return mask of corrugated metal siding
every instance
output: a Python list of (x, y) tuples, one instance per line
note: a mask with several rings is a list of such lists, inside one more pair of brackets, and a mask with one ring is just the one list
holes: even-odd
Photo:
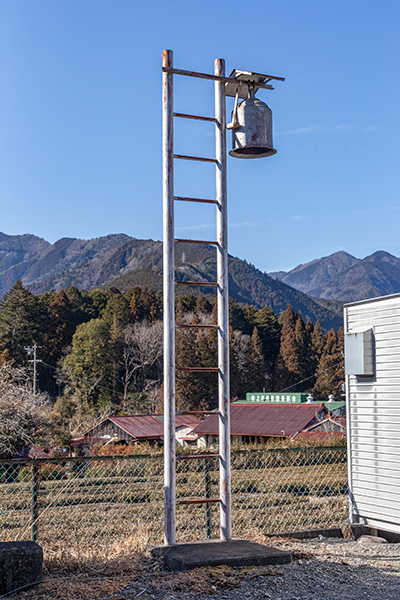
[(352, 333), (373, 327), (375, 340), (375, 377), (362, 379), (352, 375), (347, 377), (347, 387), (349, 442), (349, 456), (350, 460), (349, 473), (352, 491), (354, 512), (362, 521), (372, 524), (379, 522), (389, 528), (396, 529), (400, 526), (400, 326), (400, 295), (348, 305), (345, 309), (345, 324), (347, 333)]

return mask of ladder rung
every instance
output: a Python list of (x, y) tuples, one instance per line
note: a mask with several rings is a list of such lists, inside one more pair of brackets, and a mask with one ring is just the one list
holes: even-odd
[(203, 328), (218, 329), (218, 325), (212, 324), (176, 324), (175, 327), (178, 328)]
[(176, 501), (176, 505), (183, 505), (196, 504), (213, 503), (217, 503), (221, 502), (221, 498), (198, 498), (200, 499), (196, 499), (178, 500)]
[(176, 201), (182, 201), (193, 202), (202, 203), (215, 204), (219, 204), (218, 200), (208, 199), (193, 198), (187, 197), (174, 197), (175, 202)]
[(187, 239), (175, 239), (175, 242), (180, 243), (196, 244), (211, 245), (218, 245), (220, 244), (216, 241), (199, 240)]
[(199, 372), (219, 372), (219, 368), (217, 367), (186, 367), (176, 366), (176, 369), (180, 371)]
[(193, 115), (181, 113), (173, 113), (173, 116), (176, 117), (190, 119), (204, 121), (213, 122), (217, 122), (217, 119), (213, 117), (200, 116), (198, 115)]
[(216, 458), (220, 458), (220, 454), (199, 454), (197, 455), (180, 455), (176, 456), (176, 460), (190, 460), (199, 459)]
[(194, 286), (204, 287), (209, 286), (214, 287), (218, 287), (218, 283), (214, 282), (207, 282), (201, 281), (203, 282), (189, 281), (177, 281), (175, 282), (177, 285)]
[(219, 415), (220, 414), (219, 411), (215, 410), (196, 410), (194, 411), (185, 411), (177, 412), (176, 415), (182, 415), (201, 414), (215, 414)]
[(183, 155), (175, 155), (174, 153), (174, 158), (177, 159), (189, 160), (196, 161), (205, 162), (218, 163), (218, 160), (214, 158), (199, 157), (195, 156)]

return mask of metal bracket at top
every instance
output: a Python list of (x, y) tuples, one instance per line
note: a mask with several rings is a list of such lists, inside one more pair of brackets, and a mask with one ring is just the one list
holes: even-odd
[[(274, 90), (273, 86), (267, 84), (273, 80), (284, 81), (284, 78), (241, 70), (234, 69), (229, 76), (229, 80), (225, 85), (225, 96), (236, 97), (237, 93), (240, 98), (245, 99), (249, 97), (249, 88), (253, 89), (255, 94), (260, 88)], [(241, 84), (239, 89), (239, 83)]]
[(237, 92), (238, 87), (241, 81), (242, 84), (239, 95), (240, 98), (247, 98), (249, 87), (253, 89), (254, 93), (259, 89), (273, 90), (275, 88), (267, 82), (275, 80), (284, 82), (285, 78), (239, 70), (233, 70), (229, 78), (203, 73), (162, 66), (162, 72), (167, 73), (192, 77), (215, 81), (224, 82), (226, 86), (225, 89), (225, 95), (235, 97)]

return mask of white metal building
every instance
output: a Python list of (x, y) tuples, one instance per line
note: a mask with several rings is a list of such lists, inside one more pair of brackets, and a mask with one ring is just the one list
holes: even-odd
[(400, 533), (400, 294), (347, 304), (344, 309), (347, 421), (349, 460), (350, 514), (351, 521)]

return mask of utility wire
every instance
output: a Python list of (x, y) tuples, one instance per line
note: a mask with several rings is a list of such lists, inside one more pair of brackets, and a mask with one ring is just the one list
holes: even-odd
[[(125, 396), (120, 392), (118, 392), (100, 384), (97, 384), (92, 387), (96, 388), (100, 388), (122, 397)], [(56, 371), (58, 368), (51, 365), (42, 360), (40, 362), (50, 368)], [(82, 379), (78, 379), (78, 381), (85, 383), (89, 385), (90, 385), (88, 381), (89, 380)], [(137, 398), (134, 400), (140, 400), (144, 401), (145, 400), (141, 398)]]
[[(275, 393), (279, 393), (284, 392), (298, 385), (315, 377), (316, 377), (316, 373), (314, 373), (314, 374), (289, 386)], [(321, 373), (324, 373), (335, 367), (339, 365), (341, 361), (338, 361), (338, 362), (323, 370)]]

